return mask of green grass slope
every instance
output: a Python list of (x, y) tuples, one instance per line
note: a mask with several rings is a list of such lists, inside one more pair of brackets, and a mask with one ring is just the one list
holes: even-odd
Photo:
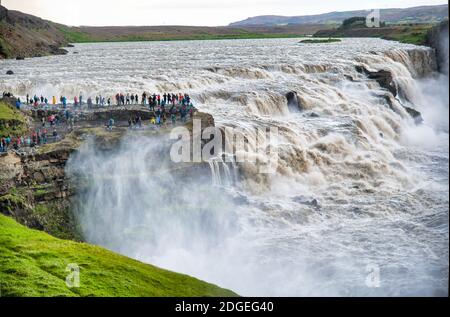
[[(0, 214), (0, 296), (12, 297), (71, 297), (75, 296), (90, 297), (198, 297), (237, 296), (235, 293), (201, 281), (191, 277), (171, 272), (124, 257), (96, 246), (57, 239), (40, 231), (31, 230), (17, 223), (12, 219)], [(69, 272), (65, 272), (68, 264), (77, 264), (80, 268), (80, 288), (68, 288), (65, 281)]]
[(433, 24), (417, 24), (413, 25), (393, 25), (377, 28), (355, 27), (357, 28), (339, 28), (332, 30), (323, 30), (314, 34), (314, 37), (325, 38), (333, 37), (338, 38), (352, 37), (356, 38), (363, 37), (375, 37), (390, 40), (394, 40), (403, 43), (419, 45), (426, 45), (426, 40), (428, 32), (433, 28)]
[(28, 130), (25, 117), (21, 113), (11, 106), (6, 103), (7, 102), (0, 101), (0, 137), (15, 136), (24, 134)]

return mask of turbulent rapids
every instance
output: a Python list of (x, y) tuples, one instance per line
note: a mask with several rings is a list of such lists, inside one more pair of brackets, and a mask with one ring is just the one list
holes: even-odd
[(189, 92), (199, 110), (213, 114), (217, 127), (237, 127), (249, 138), (259, 128), (277, 127), (278, 168), (274, 174), (259, 174), (254, 165), (225, 163), (219, 158), (186, 174), (173, 170), (169, 155), (170, 142), (164, 137), (131, 136), (115, 151), (100, 151), (88, 143), (69, 160), (67, 172), (87, 181), (73, 207), (86, 240), (149, 263), (197, 277), (233, 290), (242, 295), (269, 296), (356, 296), (447, 295), (448, 271), (448, 172), (448, 74), (438, 74), (432, 49), (374, 39), (347, 39), (340, 43), (303, 45), (292, 39), (276, 40), (214, 41), (159, 43), (84, 44), (73, 48), (78, 54), (21, 61), (7, 61), (5, 68), (14, 69), (15, 77), (0, 76), (2, 89), (18, 95), (37, 94), (76, 96), (81, 90), (86, 95), (114, 95), (117, 91), (142, 92)]

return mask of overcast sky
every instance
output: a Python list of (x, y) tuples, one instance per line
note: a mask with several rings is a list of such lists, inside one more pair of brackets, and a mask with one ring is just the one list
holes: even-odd
[(306, 15), (322, 13), (333, 11), (344, 11), (360, 9), (389, 8), (397, 7), (397, 8), (423, 5), (442, 4), (447, 3), (443, 0), (308, 0), (2, 0), (2, 4), (9, 9), (13, 9), (36, 15), (49, 20), (75, 26), (84, 25), (100, 26), (111, 25), (184, 25), (217, 26), (224, 25), (253, 16), (262, 15)]

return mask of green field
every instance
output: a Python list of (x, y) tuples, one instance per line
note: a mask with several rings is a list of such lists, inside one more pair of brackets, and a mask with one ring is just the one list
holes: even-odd
[[(80, 297), (199, 297), (238, 296), (231, 291), (223, 289), (188, 276), (171, 272), (124, 257), (99, 247), (86, 244), (57, 239), (45, 233), (29, 229), (19, 224), (12, 219), (0, 214), (0, 295), (4, 297)], [(80, 269), (79, 288), (69, 288), (66, 284), (66, 278), (71, 271), (65, 271), (69, 264), (77, 264)]]
[(249, 32), (245, 31), (227, 34), (216, 34), (207, 32), (195, 33), (177, 34), (154, 32), (150, 32), (139, 34), (119, 34), (115, 35), (93, 34), (81, 31), (78, 31), (73, 28), (62, 26), (58, 26), (59, 30), (62, 32), (69, 43), (86, 43), (109, 42), (132, 42), (155, 41), (178, 41), (201, 40), (216, 40), (239, 39), (257, 39), (280, 38), (296, 38), (304, 36), (304, 34), (280, 33), (263, 33)]
[(419, 45), (427, 45), (427, 35), (435, 25), (431, 24), (415, 24), (413, 25), (390, 25), (378, 28), (367, 28), (363, 27), (345, 28), (340, 27), (336, 29), (319, 31), (313, 36), (317, 38), (341, 38), (352, 37), (356, 38), (363, 37), (375, 37), (390, 40), (394, 40), (403, 43)]

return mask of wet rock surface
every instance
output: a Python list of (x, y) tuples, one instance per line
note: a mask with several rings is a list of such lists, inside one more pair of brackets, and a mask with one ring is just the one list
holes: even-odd
[(421, 113), (418, 111), (412, 108), (406, 106), (402, 106), (415, 121), (416, 124), (421, 124), (425, 121), (424, 120)]
[(296, 111), (303, 110), (303, 108), (300, 100), (298, 96), (297, 92), (293, 91), (289, 91), (285, 96), (286, 97), (289, 109)]
[(386, 70), (375, 71), (371, 71), (367, 69), (363, 66), (356, 66), (356, 69), (359, 73), (364, 74), (370, 79), (377, 81), (378, 84), (383, 88), (389, 91), (396, 97), (398, 93), (398, 89), (393, 77), (392, 73)]

